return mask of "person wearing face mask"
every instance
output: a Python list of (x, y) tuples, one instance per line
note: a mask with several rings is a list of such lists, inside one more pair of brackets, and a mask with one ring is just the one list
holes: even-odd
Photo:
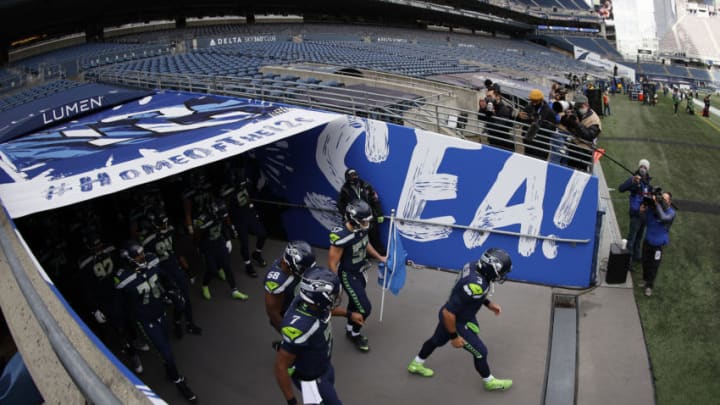
[[(518, 120), (530, 125), (523, 138), (523, 142), (525, 145), (525, 155), (535, 157), (542, 160), (547, 160), (548, 156), (549, 142), (549, 137), (547, 131), (537, 131), (537, 129), (543, 129), (552, 132), (556, 130), (556, 115), (549, 104), (544, 99), (543, 92), (538, 89), (532, 89), (529, 94), (529, 102), (522, 112), (518, 112)], [(536, 129), (531, 129), (534, 125)]]
[(557, 164), (564, 165), (568, 162), (566, 158), (567, 150), (566, 143), (571, 136), (571, 135), (563, 122), (563, 116), (565, 115), (565, 111), (569, 108), (569, 103), (564, 100), (560, 100), (553, 102), (552, 107), (555, 117), (557, 128), (550, 141), (551, 147), (550, 162)]
[(478, 113), (480, 120), (486, 122), (485, 126), (488, 137), (488, 143), (492, 146), (508, 150), (514, 152), (514, 147), (513, 136), (511, 132), (512, 123), (509, 121), (512, 119), (513, 111), (511, 107), (504, 102), (501, 94), (499, 85), (496, 82), (487, 92), (483, 102), (480, 103)]
[(368, 255), (384, 263), (388, 259), (383, 255), (381, 255), (369, 241), (367, 233), (373, 218), (371, 207), (363, 200), (354, 200), (346, 205), (344, 215), (344, 223), (340, 226), (334, 227), (330, 233), (330, 246), (328, 252), (328, 262), (330, 270), (339, 275), (342, 286), (349, 298), (347, 309), (347, 314), (358, 313), (362, 315), (362, 324), (349, 317), (346, 326), (346, 336), (351, 340), (358, 350), (365, 353), (370, 350), (368, 338), (359, 333), (362, 325), (370, 315), (372, 307), (366, 292), (367, 279), (366, 272), (370, 266), (366, 259)]
[(649, 172), (650, 162), (646, 159), (641, 159), (638, 164), (638, 168), (635, 173), (618, 187), (619, 192), (629, 192), (629, 213), (630, 219), (627, 240), (627, 248), (631, 255), (632, 261), (638, 263), (641, 261), (641, 256), (642, 242), (644, 238), (645, 228), (645, 219), (640, 213), (640, 208), (643, 202), (643, 198), (648, 196), (653, 192), (650, 183), (651, 178)]
[(644, 292), (645, 296), (650, 297), (653, 293), (654, 284), (663, 255), (664, 248), (669, 242), (669, 232), (676, 215), (675, 207), (672, 203), (672, 194), (667, 191), (663, 192), (658, 188), (653, 190), (651, 200), (646, 204), (641, 205), (640, 214), (646, 217), (647, 232), (643, 244), (642, 257), (643, 279), (638, 286), (645, 289)]
[(572, 159), (568, 159), (568, 165), (574, 168), (585, 171), (590, 171), (593, 151), (596, 145), (597, 139), (602, 130), (600, 118), (589, 106), (589, 102), (587, 97), (581, 94), (574, 97), (574, 108), (575, 114), (570, 116), (566, 121), (568, 130), (574, 135), (573, 142), (569, 155)]
[(378, 193), (374, 189), (370, 183), (360, 178), (356, 169), (348, 168), (345, 173), (345, 183), (341, 188), (337, 202), (338, 210), (341, 216), (345, 215), (347, 205), (352, 201), (359, 199), (367, 203), (372, 210), (373, 220), (368, 231), (368, 235), (370, 242), (378, 251), (381, 255), (385, 255), (385, 248), (380, 238), (379, 224), (384, 223), (384, 217)]

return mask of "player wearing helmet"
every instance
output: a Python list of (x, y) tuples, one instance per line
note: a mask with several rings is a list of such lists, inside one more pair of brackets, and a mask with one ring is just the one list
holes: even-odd
[(145, 351), (150, 349), (138, 340), (134, 325), (119, 302), (114, 280), (121, 261), (115, 246), (106, 243), (97, 231), (91, 228), (86, 230), (83, 239), (85, 250), (80, 256), (78, 264), (79, 271), (82, 282), (82, 296), (84, 307), (88, 309), (95, 323), (89, 323), (97, 335), (107, 342), (109, 335), (115, 335), (120, 339), (121, 351), (129, 357), (131, 367), (135, 373), (139, 374), (143, 372), (143, 367), (137, 350)]
[(504, 390), (510, 388), (513, 380), (496, 379), (492, 376), (487, 359), (488, 351), (478, 334), (479, 330), (476, 314), (483, 305), (499, 316), (502, 308), (488, 299), (488, 293), (494, 283), (502, 283), (512, 268), (512, 263), (510, 257), (503, 249), (491, 248), (484, 253), (478, 261), (465, 264), (447, 302), (442, 307), (439, 312), (439, 321), (434, 333), (423, 345), (420, 351), (413, 361), (408, 365), (408, 372), (426, 377), (430, 377), (434, 374), (433, 370), (424, 366), (425, 360), (432, 354), (434, 350), (450, 341), (454, 348), (463, 348), (473, 355), (475, 368), (484, 380), (484, 386), (486, 390)]
[[(228, 178), (229, 184), (223, 185), (220, 190), (222, 197), (226, 199), (230, 212), (230, 218), (240, 243), (240, 252), (244, 261), (246, 273), (251, 277), (257, 277), (257, 273), (252, 263), (264, 268), (267, 264), (262, 254), (263, 249), (267, 236), (267, 231), (260, 218), (260, 214), (251, 200), (256, 192), (254, 183), (245, 174), (244, 167), (228, 167), (229, 174)], [(255, 235), (254, 251), (250, 255), (250, 247), (249, 236), (250, 232)]]
[(159, 271), (158, 267), (159, 259), (152, 253), (145, 254), (143, 247), (136, 240), (130, 240), (121, 252), (121, 256), (124, 260), (123, 266), (117, 273), (115, 277), (115, 287), (121, 294), (124, 305), (130, 315), (138, 324), (141, 329), (163, 359), (167, 376), (174, 382), (176, 387), (188, 401), (195, 402), (198, 398), (186, 383), (185, 378), (179, 374), (171, 348), (165, 327), (166, 316), (165, 311), (165, 300), (169, 299), (177, 306), (185, 305), (182, 298), (178, 293), (170, 288), (171, 284)]
[[(366, 292), (367, 277), (365, 273), (369, 265), (366, 259), (368, 254), (382, 262), (386, 262), (386, 257), (379, 254), (369, 241), (367, 233), (373, 217), (370, 206), (362, 200), (355, 200), (346, 205), (345, 212), (345, 225), (333, 229), (330, 234), (330, 246), (328, 254), (329, 268), (339, 275), (342, 284), (349, 297), (347, 312), (359, 312), (365, 322), (370, 315), (372, 307)], [(346, 327), (346, 335), (362, 353), (370, 350), (367, 337), (359, 333), (362, 325), (349, 317)]]
[[(155, 254), (159, 261), (159, 268), (175, 285), (185, 301), (184, 307), (181, 311), (176, 308), (174, 316), (174, 330), (176, 337), (181, 338), (185, 329), (191, 334), (202, 335), (202, 329), (194, 323), (190, 291), (190, 284), (187, 272), (187, 262), (179, 259), (175, 252), (175, 231), (163, 209), (149, 210), (143, 222), (147, 222), (149, 229), (141, 232), (142, 236), (140, 240), (144, 249)], [(185, 317), (186, 329), (182, 326), (182, 317)]]
[[(297, 288), (305, 271), (316, 266), (316, 257), (311, 247), (307, 242), (300, 240), (288, 242), (283, 252), (283, 256), (272, 264), (265, 277), (264, 285), (265, 291), (265, 308), (271, 324), (280, 333), (280, 324), (284, 315), (295, 297)], [(361, 324), (363, 319), (361, 313), (353, 312), (350, 317)], [(333, 311), (333, 315), (346, 316), (346, 310), (337, 308)], [(272, 346), (278, 350), (280, 342), (275, 340)]]
[[(298, 294), (281, 321), (280, 328), (283, 340), (275, 361), (275, 377), (288, 405), (298, 404), (293, 391), (292, 384), (302, 390), (305, 403), (322, 403), (326, 405), (342, 404), (334, 388), (334, 370), (331, 362), (332, 340), (332, 328), (329, 322), (333, 309), (338, 304), (341, 288), (338, 276), (327, 268), (315, 267), (305, 271), (298, 287)], [(294, 371), (291, 378), (288, 369), (294, 365)]]
[(280, 333), (280, 323), (284, 315), (295, 296), (295, 290), (304, 272), (316, 265), (316, 258), (311, 246), (306, 241), (299, 240), (289, 242), (284, 249), (282, 257), (274, 261), (265, 276), (264, 284), (265, 292), (265, 308), (271, 324)]
[(215, 201), (210, 204), (207, 209), (194, 219), (194, 226), (200, 241), (200, 249), (204, 254), (206, 265), (205, 273), (202, 284), (202, 294), (205, 299), (211, 299), (209, 283), (213, 276), (217, 275), (220, 279), (226, 280), (230, 286), (232, 299), (246, 300), (249, 296), (237, 290), (232, 267), (230, 254), (232, 250), (231, 233), (228, 220), (228, 211), (224, 201)]

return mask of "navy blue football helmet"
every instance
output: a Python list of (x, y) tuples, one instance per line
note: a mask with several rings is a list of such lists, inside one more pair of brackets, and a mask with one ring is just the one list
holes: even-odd
[(288, 243), (283, 252), (283, 260), (288, 266), (293, 274), (299, 277), (308, 269), (313, 268), (316, 264), (316, 257), (311, 247), (307, 242), (300, 240), (296, 240)]
[(486, 251), (483, 254), (477, 262), (477, 270), (489, 281), (501, 284), (506, 280), (508, 274), (512, 269), (512, 262), (509, 255), (505, 250), (498, 248), (491, 248)]
[(211, 204), (210, 208), (213, 214), (217, 218), (224, 218), (228, 217), (229, 213), (228, 208), (225, 202), (221, 200), (217, 200), (219, 201), (215, 201)]
[(326, 267), (317, 266), (306, 270), (302, 277), (299, 287), (299, 296), (303, 301), (316, 306), (322, 311), (327, 310), (331, 310), (339, 304), (340, 300), (341, 285), (338, 276)]
[(373, 218), (372, 211), (368, 203), (361, 200), (354, 200), (347, 205), (345, 211), (345, 220), (351, 223), (355, 231), (356, 230), (366, 230), (370, 227), (370, 222)]
[(124, 247), (120, 252), (120, 256), (129, 262), (135, 269), (147, 267), (147, 263), (144, 252), (144, 248), (138, 241), (134, 240), (130, 240), (126, 242)]
[(163, 232), (167, 230), (169, 225), (169, 219), (167, 215), (164, 210), (160, 209), (156, 210), (150, 210), (146, 215), (147, 220), (150, 222), (155, 230)]

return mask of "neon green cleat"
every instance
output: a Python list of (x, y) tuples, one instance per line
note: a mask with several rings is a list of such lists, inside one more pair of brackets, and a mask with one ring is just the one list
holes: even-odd
[(211, 296), (210, 291), (208, 286), (202, 286), (201, 288), (203, 297), (207, 300), (211, 300)]
[(413, 374), (417, 374), (424, 377), (430, 377), (434, 375), (434, 371), (431, 369), (424, 366), (424, 365), (413, 360), (409, 365), (408, 367), (408, 371)]
[(289, 376), (291, 376), (292, 377), (296, 370), (295, 366), (293, 366), (287, 369), (288, 371)]
[(233, 290), (231, 295), (233, 299), (246, 300), (249, 298), (248, 295), (241, 292), (237, 290)]
[(501, 379), (495, 378), (492, 380), (484, 383), (484, 388), (489, 391), (500, 390), (505, 390), (509, 389), (512, 385), (514, 381), (507, 379)]
[(219, 279), (223, 281), (226, 281), (226, 275), (223, 269), (219, 269), (217, 273)]

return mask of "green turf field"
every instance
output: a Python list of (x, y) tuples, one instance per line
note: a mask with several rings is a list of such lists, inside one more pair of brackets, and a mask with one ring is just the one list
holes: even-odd
[[(640, 288), (634, 287), (654, 375), (658, 405), (693, 404), (717, 404), (720, 397), (720, 314), (720, 271), (717, 266), (720, 262), (720, 192), (720, 119), (709, 120), (700, 116), (701, 108), (696, 105), (694, 117), (684, 113), (684, 101), (678, 115), (674, 116), (670, 98), (660, 95), (658, 106), (652, 107), (630, 101), (627, 96), (614, 95), (611, 99), (612, 116), (603, 118), (603, 131), (599, 139), (599, 147), (604, 148), (608, 155), (634, 171), (640, 158), (647, 158), (651, 163), (652, 184), (672, 192), (674, 199), (706, 203), (703, 212), (693, 212), (695, 205), (687, 203), (688, 211), (680, 204), (670, 235), (671, 241), (660, 268), (653, 297), (645, 297)], [(617, 192), (617, 188), (630, 174), (606, 158), (601, 160), (623, 238), (627, 236), (628, 222), (628, 194)], [(641, 268), (637, 265), (632, 276), (635, 282), (641, 280)]]

